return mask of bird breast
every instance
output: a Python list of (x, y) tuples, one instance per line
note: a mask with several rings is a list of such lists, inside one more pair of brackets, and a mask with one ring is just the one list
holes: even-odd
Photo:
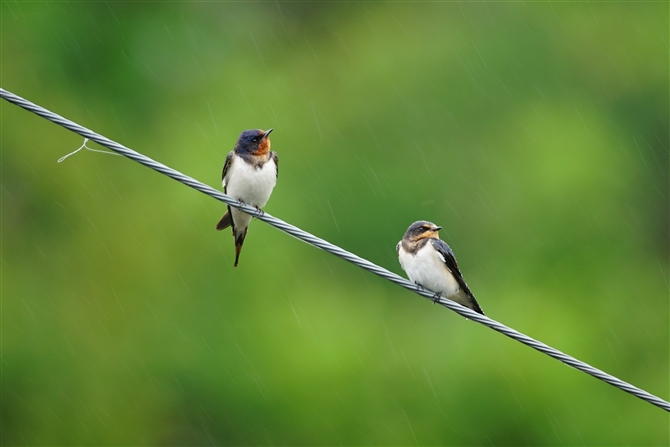
[(262, 166), (257, 167), (247, 162), (242, 158), (235, 155), (235, 159), (226, 180), (226, 188), (227, 194), (244, 202), (249, 205), (263, 207), (267, 202), (276, 183), (277, 171), (276, 165), (272, 159), (266, 162)]
[(460, 290), (460, 286), (447, 267), (441, 255), (434, 249), (430, 243), (427, 243), (413, 255), (404, 250), (401, 245), (399, 252), (399, 259), (402, 267), (407, 274), (410, 280), (433, 292), (442, 294), (445, 297), (451, 297)]

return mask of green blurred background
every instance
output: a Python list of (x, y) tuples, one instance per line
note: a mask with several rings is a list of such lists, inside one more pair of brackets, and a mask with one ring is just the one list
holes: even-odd
[[(402, 275), (394, 248), (409, 224), (423, 218), (445, 227), (440, 236), (453, 247), (465, 276), (487, 315), (664, 398), (669, 398), (668, 337), (668, 3), (657, 3), (119, 3), (2, 2), (2, 87), (219, 189), (222, 162), (243, 129), (275, 127), (271, 142), (281, 158), (279, 181), (266, 211)], [(124, 158), (82, 151), (59, 165), (55, 160), (82, 145), (82, 138), (2, 100), (2, 444), (39, 445), (287, 445), (668, 445), (667, 413), (265, 225), (253, 221), (237, 270), (231, 234), (213, 230), (225, 207), (221, 203)]]

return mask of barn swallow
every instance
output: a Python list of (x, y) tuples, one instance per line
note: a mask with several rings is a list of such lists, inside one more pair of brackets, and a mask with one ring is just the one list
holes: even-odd
[[(278, 157), (276, 152), (270, 150), (271, 144), (269, 136), (273, 129), (265, 131), (259, 129), (243, 131), (240, 135), (238, 141), (233, 150), (227, 155), (222, 174), (222, 185), (226, 194), (248, 205), (254, 206), (260, 210), (267, 202), (277, 181), (278, 175)], [(226, 212), (216, 226), (217, 231), (231, 226), (235, 242), (236, 255), (234, 265), (236, 267), (252, 216), (229, 206)]]
[(435, 293), (435, 302), (441, 296), (456, 302), (484, 315), (483, 311), (463, 278), (452, 250), (445, 242), (439, 239), (438, 231), (442, 228), (426, 221), (418, 221), (411, 224), (396, 247), (401, 266), (411, 281)]

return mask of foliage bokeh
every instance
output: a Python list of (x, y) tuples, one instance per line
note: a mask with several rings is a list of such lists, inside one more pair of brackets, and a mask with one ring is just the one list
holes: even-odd
[[(266, 211), (400, 274), (394, 246), (410, 223), (423, 218), (439, 224), (481, 306), (492, 317), (662, 397), (668, 399), (668, 3), (262, 3), (2, 2), (1, 86), (217, 188), (224, 159), (242, 129), (274, 127), (273, 147), (280, 155), (280, 178)], [(394, 444), (469, 445), (668, 445), (668, 417), (663, 411), (576, 371), (258, 222), (253, 222), (237, 269), (233, 269), (233, 237), (213, 230), (223, 205), (121, 157), (82, 152), (57, 165), (56, 159), (82, 145), (82, 138), (3, 101), (2, 116), (2, 445)]]

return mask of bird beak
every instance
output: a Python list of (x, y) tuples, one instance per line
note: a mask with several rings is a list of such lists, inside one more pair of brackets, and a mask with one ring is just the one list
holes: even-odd
[(443, 228), (440, 226), (435, 226), (433, 229), (433, 231), (439, 231)]
[(270, 133), (275, 129), (271, 128), (270, 129), (264, 132), (262, 139), (264, 139), (268, 137)]

